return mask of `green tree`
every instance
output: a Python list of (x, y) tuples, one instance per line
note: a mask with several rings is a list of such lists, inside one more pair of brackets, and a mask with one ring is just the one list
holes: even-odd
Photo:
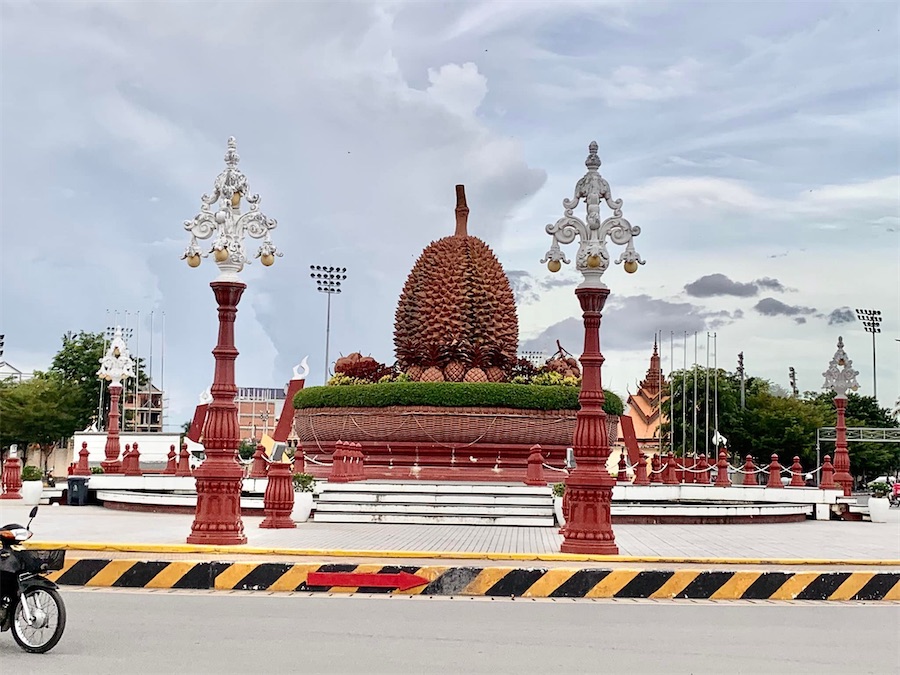
[(38, 445), (41, 452), (41, 462), (45, 470), (51, 451), (80, 429), (80, 420), (77, 414), (80, 392), (75, 384), (51, 373), (37, 373), (34, 378), (12, 386), (0, 388), (0, 444), (7, 446), (14, 443), (27, 447), (32, 444)]
[[(109, 396), (107, 387), (102, 386), (97, 374), (104, 351), (107, 345), (103, 333), (94, 333), (82, 331), (77, 334), (69, 332), (62, 336), (62, 346), (53, 359), (50, 371), (76, 386), (78, 396), (71, 410), (78, 420), (77, 428), (82, 429), (88, 426), (92, 420), (96, 418), (102, 388), (103, 394), (101, 419), (98, 423), (103, 424), (109, 412)], [(144, 387), (148, 381), (144, 367), (143, 359), (135, 359), (135, 371), (138, 375), (139, 384)]]
[(816, 455), (815, 450), (816, 430), (824, 425), (825, 417), (818, 408), (799, 398), (777, 396), (767, 391), (759, 391), (748, 397), (747, 404), (742, 416), (742, 429), (741, 448), (734, 448), (742, 456), (751, 453), (758, 464), (763, 465), (769, 462), (771, 454), (778, 454), (782, 466), (790, 466), (793, 456), (799, 456), (802, 466), (809, 468), (815, 467)]

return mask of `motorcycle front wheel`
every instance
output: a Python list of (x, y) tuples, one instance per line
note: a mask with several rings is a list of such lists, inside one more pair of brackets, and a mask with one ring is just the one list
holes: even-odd
[[(45, 653), (54, 647), (60, 640), (64, 631), (66, 622), (66, 612), (64, 604), (58, 592), (54, 589), (42, 588), (32, 588), (24, 593), (16, 607), (11, 631), (16, 642), (22, 649), (30, 653)], [(23, 602), (28, 602), (34, 620), (30, 624), (23, 609)]]

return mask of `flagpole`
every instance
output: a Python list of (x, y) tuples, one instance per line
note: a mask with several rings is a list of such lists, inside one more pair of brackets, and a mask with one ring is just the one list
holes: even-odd
[(670, 408), (670, 452), (674, 455), (674, 383), (672, 380), (672, 376), (674, 372), (674, 331), (670, 331), (670, 380), (669, 384), (670, 388), (669, 396)]
[[(714, 354), (714, 423), (716, 435), (718, 439), (720, 433), (718, 421), (718, 386), (717, 347), (717, 333), (713, 332)], [(718, 457), (718, 441), (717, 439), (716, 448), (716, 457)]]
[(707, 330), (706, 337), (707, 342), (706, 347), (705, 389), (705, 398), (704, 402), (705, 408), (705, 412), (704, 419), (705, 423), (704, 452), (710, 458), (709, 445), (709, 371), (710, 335)]
[(697, 455), (697, 407), (696, 403), (697, 395), (697, 373), (698, 351), (698, 345), (697, 338), (698, 334), (695, 330), (694, 337), (695, 349), (693, 367), (692, 365), (693, 377), (693, 393), (692, 406), (693, 410), (692, 447), (692, 454), (695, 459)]
[(687, 352), (687, 338), (688, 334), (685, 330), (683, 340), (683, 374), (682, 397), (682, 445), (681, 449), (683, 458), (686, 454), (686, 442), (687, 438), (686, 433), (686, 398), (687, 374), (686, 370)]

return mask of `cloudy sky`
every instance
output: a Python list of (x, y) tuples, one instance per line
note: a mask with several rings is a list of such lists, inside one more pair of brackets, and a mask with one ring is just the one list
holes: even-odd
[(670, 369), (669, 335), (675, 333), (675, 367), (682, 367), (682, 334), (699, 335), (699, 362), (705, 363), (706, 331), (716, 331), (719, 364), (733, 371), (737, 352), (744, 351), (747, 372), (788, 386), (788, 367), (796, 367), (800, 390), (818, 389), (838, 336), (843, 335), (865, 394), (872, 391), (871, 341), (851, 310), (872, 307), (885, 313), (878, 348), (878, 394), (885, 406), (895, 401), (900, 383), (900, 259), (900, 125), (898, 8), (894, 2), (790, 3), (518, 2), (149, 3), (131, 2), (2, 2), (2, 153), (1, 332), (6, 334), (6, 360), (23, 369), (45, 369), (66, 330), (102, 330), (116, 313), (140, 331), (140, 355), (149, 358), (152, 311), (154, 378), (166, 386), (173, 427), (188, 419), (199, 394), (211, 382), (216, 326), (211, 258), (194, 271), (179, 259), (188, 239), (181, 222), (195, 214), (221, 168), (227, 136), (236, 135), (242, 166), (266, 213), (280, 222), (273, 239), (285, 255), (271, 269), (251, 264), (237, 322), (239, 385), (282, 386), (301, 357), (310, 355), (313, 383), (324, 377), (325, 300), (308, 277), (309, 264), (346, 266), (349, 280), (333, 306), (331, 356), (358, 350), (391, 361), (393, 312), (400, 289), (417, 255), (428, 242), (453, 232), (454, 184), (467, 185), (471, 231), (492, 245), (517, 289), (523, 349), (547, 349), (559, 339), (570, 352), (581, 352), (581, 329), (571, 267), (553, 276), (539, 262), (550, 243), (543, 226), (556, 220), (582, 174), (589, 141), (598, 141), (603, 173), (631, 222), (643, 229), (635, 244), (648, 263), (632, 276), (615, 265), (604, 277), (612, 291), (603, 325), (604, 384), (624, 394), (644, 375), (655, 330), (664, 333), (664, 369)]

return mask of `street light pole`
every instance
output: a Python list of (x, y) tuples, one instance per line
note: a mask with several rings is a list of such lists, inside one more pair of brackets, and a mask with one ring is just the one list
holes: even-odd
[(310, 265), (310, 276), (316, 282), (318, 291), (327, 295), (326, 325), (325, 364), (324, 385), (328, 382), (330, 371), (329, 349), (330, 343), (330, 316), (331, 296), (342, 292), (341, 285), (347, 278), (347, 268), (314, 265)]
[(130, 357), (121, 326), (116, 326), (113, 330), (109, 347), (100, 361), (100, 367), (97, 374), (100, 379), (109, 383), (109, 390), (111, 402), (107, 427), (107, 437), (105, 447), (105, 458), (101, 465), (105, 473), (121, 473), (122, 469), (121, 463), (118, 458), (120, 453), (119, 430), (119, 398), (123, 389), (123, 381), (130, 377), (135, 377), (135, 361)]
[(877, 310), (860, 309), (856, 309), (857, 318), (863, 323), (864, 330), (872, 334), (872, 350), (873, 372), (873, 395), (877, 402), (877, 381), (876, 358), (876, 334), (881, 332), (880, 325), (882, 320), (881, 315), (881, 311)]
[[(191, 233), (190, 243), (182, 257), (192, 267), (198, 267), (202, 258), (212, 253), (221, 274), (211, 284), (218, 306), (219, 331), (217, 344), (212, 352), (215, 358), (214, 380), (210, 389), (213, 399), (208, 408), (202, 434), (206, 458), (195, 472), (197, 495), (195, 518), (187, 542), (193, 544), (229, 545), (246, 543), (241, 515), (240, 502), (243, 471), (237, 460), (240, 441), (240, 429), (236, 404), (235, 363), (238, 353), (234, 343), (234, 328), (238, 303), (246, 287), (238, 275), (250, 261), (245, 254), (244, 241), (246, 235), (263, 240), (256, 256), (264, 266), (271, 266), (280, 254), (271, 242), (269, 233), (278, 224), (259, 210), (260, 196), (251, 193), (247, 178), (238, 168), (239, 159), (234, 137), (229, 137), (225, 157), (226, 168), (216, 177), (212, 194), (202, 196), (200, 213), (184, 223), (184, 228)], [(201, 252), (198, 239), (214, 238), (214, 243), (208, 252)], [(246, 212), (241, 212), (241, 198), (250, 206)]]
[[(563, 199), (564, 216), (544, 229), (552, 238), (552, 245), (542, 260), (551, 272), (559, 272), (562, 263), (570, 263), (559, 246), (580, 239), (575, 261), (576, 268), (583, 274), (584, 280), (575, 291), (582, 309), (585, 335), (581, 361), (583, 373), (573, 444), (576, 466), (566, 479), (567, 521), (562, 530), (563, 538), (561, 552), (568, 553), (616, 555), (618, 551), (611, 523), (611, 500), (614, 481), (606, 466), (610, 451), (601, 375), (604, 358), (600, 351), (599, 331), (602, 311), (610, 291), (601, 278), (611, 262), (605, 239), (626, 247), (615, 263), (624, 263), (625, 272), (634, 273), (643, 262), (633, 246), (633, 237), (640, 235), (640, 227), (632, 226), (622, 215), (622, 200), (613, 200), (608, 182), (598, 172), (601, 163), (596, 142), (591, 142), (585, 165), (589, 171), (576, 183), (573, 199)], [(574, 216), (574, 210), (583, 199), (586, 204), (586, 220)], [(600, 215), (600, 201), (604, 201), (614, 214), (602, 221)]]
[(856, 391), (858, 387), (856, 376), (860, 373), (853, 369), (851, 361), (844, 350), (843, 338), (839, 336), (836, 350), (827, 370), (823, 373), (824, 381), (823, 388), (830, 390), (835, 394), (834, 399), (837, 415), (834, 465), (835, 473), (833, 479), (844, 491), (844, 496), (850, 496), (853, 482), (850, 472), (850, 461), (846, 437), (846, 429), (845, 414), (848, 390)]

